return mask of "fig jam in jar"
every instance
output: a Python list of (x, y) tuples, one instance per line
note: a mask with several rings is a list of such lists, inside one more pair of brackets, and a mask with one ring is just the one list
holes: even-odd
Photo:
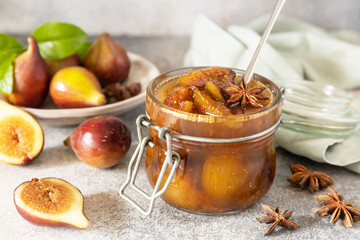
[[(160, 127), (168, 127), (173, 135), (187, 137), (183, 138), (172, 138), (172, 150), (180, 154), (180, 161), (175, 174), (167, 190), (161, 197), (169, 204), (175, 207), (189, 212), (201, 214), (219, 214), (232, 213), (251, 206), (264, 196), (271, 186), (275, 175), (276, 157), (274, 134), (280, 124), (281, 104), (281, 91), (273, 82), (259, 75), (254, 74), (254, 78), (249, 84), (249, 90), (253, 87), (265, 87), (264, 94), (263, 107), (253, 107), (249, 105), (245, 109), (240, 106), (228, 107), (220, 101), (208, 101), (208, 97), (203, 85), (191, 88), (189, 102), (179, 103), (185, 99), (188, 90), (177, 92), (178, 82), (180, 78), (189, 72), (205, 68), (185, 68), (163, 74), (152, 80), (147, 89), (146, 108), (147, 114), (152, 123)], [(159, 139), (157, 130), (150, 128), (149, 135), (153, 138), (154, 146), (147, 148), (145, 164), (147, 176), (150, 183), (154, 188), (165, 159), (166, 142)], [(231, 69), (239, 79), (245, 73), (241, 70)], [(167, 169), (161, 185), (167, 180), (171, 169)], [(172, 102), (168, 102), (171, 94), (175, 96)], [(196, 98), (195, 94), (202, 94), (200, 99)]]

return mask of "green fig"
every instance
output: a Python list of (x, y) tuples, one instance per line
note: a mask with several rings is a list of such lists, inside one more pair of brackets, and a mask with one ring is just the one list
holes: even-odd
[(50, 84), (50, 95), (55, 104), (60, 108), (80, 108), (98, 106), (102, 105), (106, 103), (106, 98), (101, 91), (101, 87), (99, 81), (93, 73), (86, 69), (82, 67), (76, 66), (64, 68), (57, 72), (53, 77)]
[(42, 103), (47, 95), (50, 78), (49, 68), (44, 60), (41, 56), (39, 50), (38, 45), (35, 39), (31, 36), (27, 38), (28, 44), (28, 48), (26, 52), (16, 58), (14, 62), (14, 85), (13, 92), (9, 95), (5, 96), (9, 102), (15, 105), (27, 107), (39, 107)]
[(45, 59), (46, 62), (49, 68), (51, 77), (58, 71), (66, 67), (75, 66), (79, 66), (80, 64), (80, 59), (77, 53), (65, 58), (57, 60)]
[(126, 52), (121, 45), (116, 42), (110, 35), (106, 33), (101, 33), (89, 49), (84, 59), (83, 63), (84, 67), (91, 71), (96, 75), (100, 82), (102, 86), (105, 86), (114, 83), (119, 82), (123, 82), (129, 74), (130, 66), (130, 62)]

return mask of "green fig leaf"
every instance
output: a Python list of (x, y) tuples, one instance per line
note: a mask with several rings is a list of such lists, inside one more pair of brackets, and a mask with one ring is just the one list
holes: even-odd
[(32, 35), (37, 41), (39, 46), (40, 52), (43, 58), (54, 60), (58, 60), (69, 56), (77, 52), (80, 47), (85, 43), (87, 38), (87, 34), (80, 28), (74, 25), (67, 23), (55, 22), (51, 22), (43, 25), (39, 27), (33, 31)]
[(81, 61), (83, 61), (89, 48), (91, 47), (92, 43), (93, 42), (86, 42), (84, 43), (80, 46), (80, 47), (77, 52), (79, 57)]
[(19, 42), (14, 38), (8, 35), (0, 33), (0, 52), (6, 52), (4, 51), (13, 52), (21, 52), (24, 50), (23, 47), (20, 42)]
[(16, 58), (19, 54), (20, 53), (15, 52), (11, 52), (3, 51), (5, 52), (0, 52), (0, 92), (7, 95), (11, 94), (13, 90), (14, 78), (14, 68), (13, 63)]

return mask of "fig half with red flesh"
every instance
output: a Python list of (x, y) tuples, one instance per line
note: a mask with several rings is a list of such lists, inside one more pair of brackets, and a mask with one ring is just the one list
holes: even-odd
[(16, 208), (20, 215), (26, 220), (36, 225), (58, 227), (65, 226), (69, 226), (81, 229), (85, 229), (89, 226), (89, 221), (84, 213), (84, 198), (80, 191), (73, 185), (59, 178), (45, 178), (39, 179), (35, 178), (30, 181), (25, 182), (19, 185), (14, 191), (13, 197)]
[(42, 151), (44, 144), (44, 134), (42, 129), (38, 122), (29, 114), (23, 110), (0, 99), (0, 161), (8, 164), (17, 165), (22, 165), (33, 161)]

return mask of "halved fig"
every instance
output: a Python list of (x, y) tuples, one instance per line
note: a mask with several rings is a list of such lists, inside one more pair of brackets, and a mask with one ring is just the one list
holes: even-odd
[(77, 188), (71, 184), (59, 178), (47, 178), (39, 179), (35, 178), (30, 181), (25, 182), (19, 185), (15, 190), (13, 196), (16, 208), (20, 215), (26, 220), (36, 225), (57, 227), (64, 226), (69, 226), (81, 229), (85, 229), (89, 226), (89, 221), (85, 215), (83, 210), (84, 204), (83, 196)]
[(17, 165), (25, 164), (35, 159), (42, 151), (44, 143), (44, 136), (42, 128), (39, 124), (31, 115), (17, 107), (9, 104), (4, 101), (0, 100), (0, 161), (10, 164)]
[(209, 93), (205, 91), (201, 91), (194, 87), (192, 88), (193, 92), (193, 101), (195, 108), (200, 114), (204, 114), (218, 116), (223, 116), (232, 115), (230, 109), (225, 106), (222, 102), (214, 100), (209, 94)]

